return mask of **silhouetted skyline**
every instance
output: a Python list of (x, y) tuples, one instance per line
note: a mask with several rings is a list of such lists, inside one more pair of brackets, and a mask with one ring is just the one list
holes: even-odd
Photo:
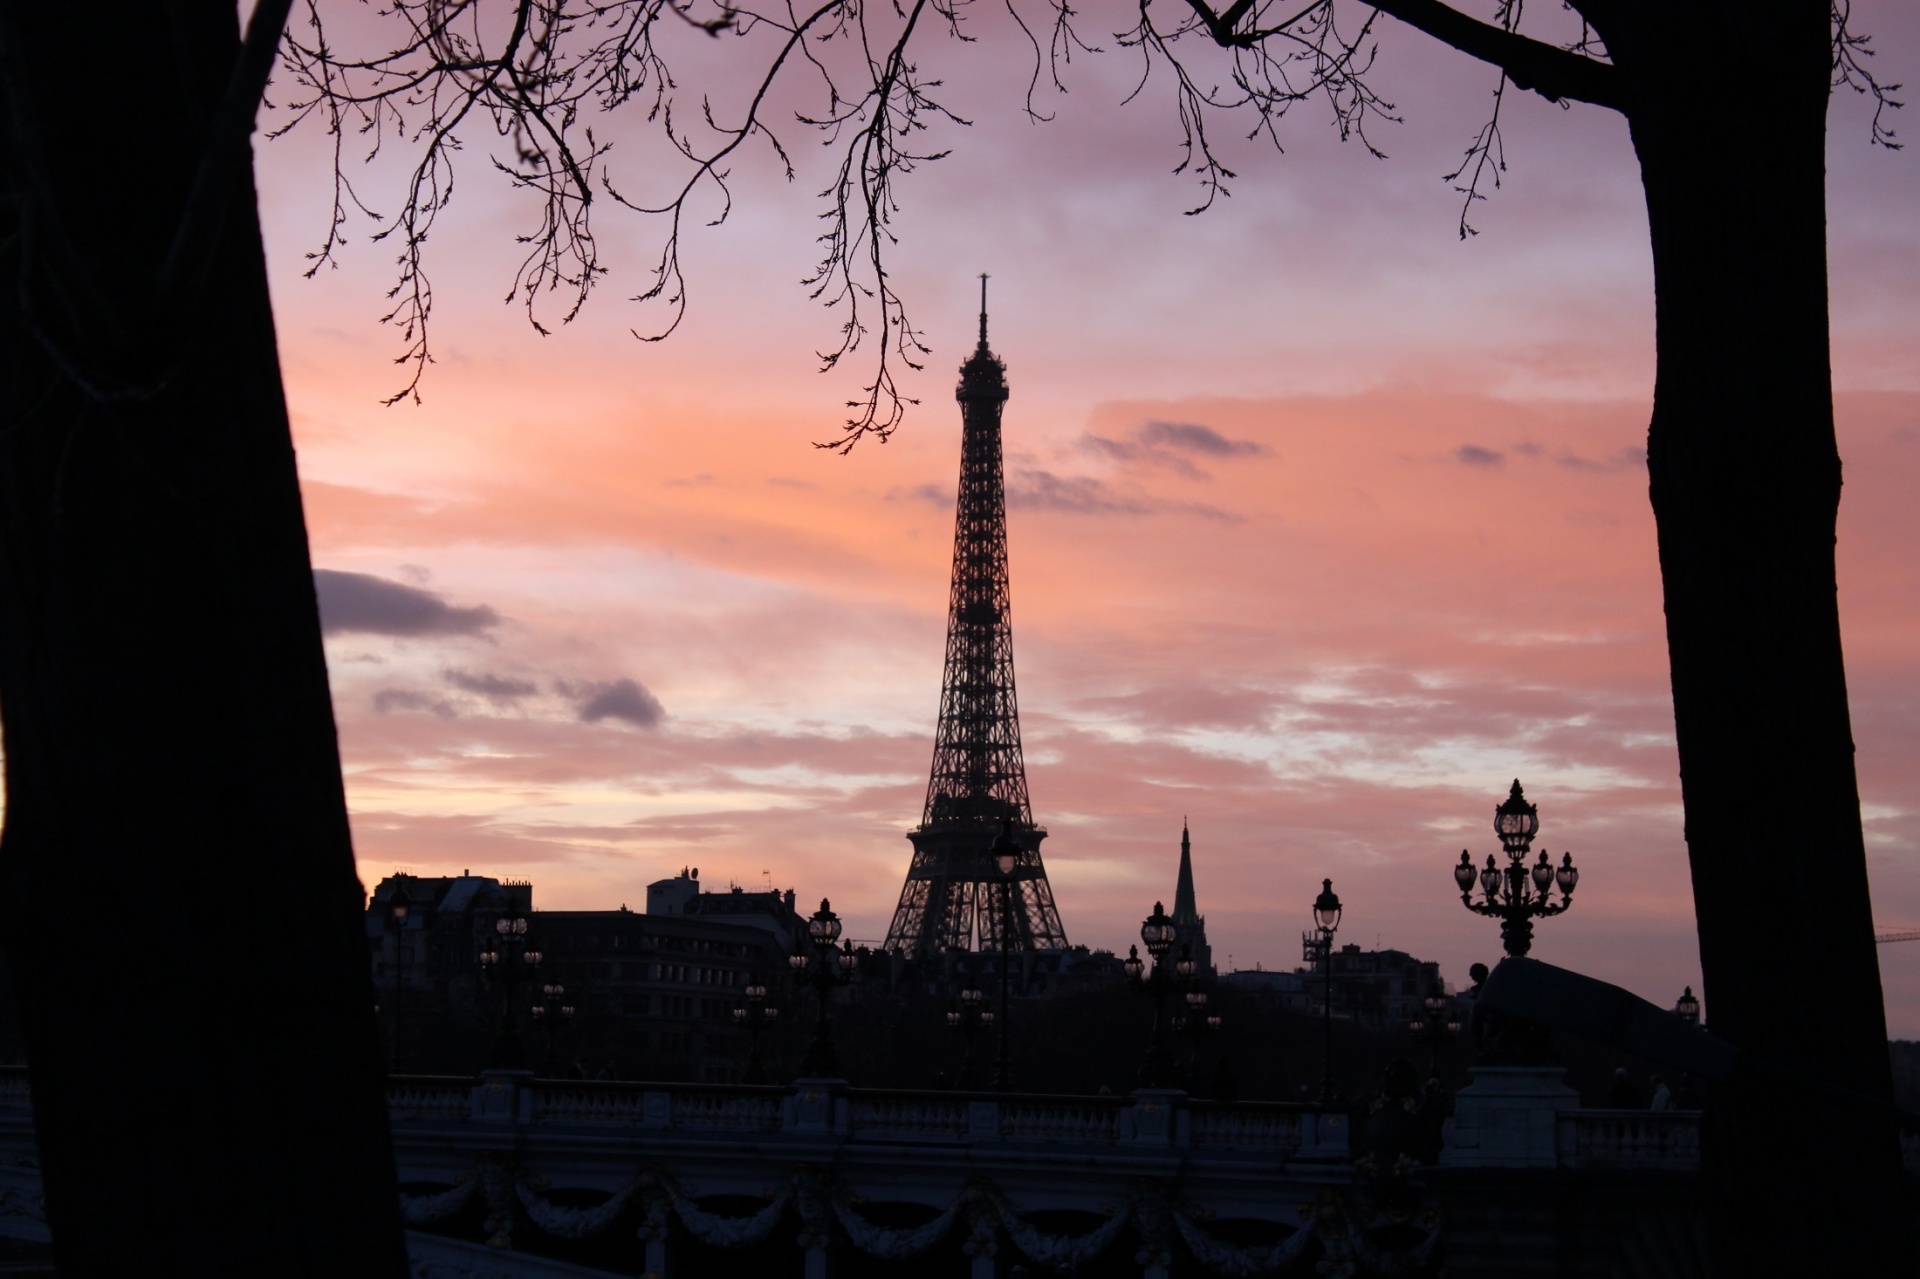
[[(1581, 861), (1581, 901), (1539, 953), (1666, 1000), (1697, 978), (1642, 447), (1651, 367), (1651, 299), (1639, 189), (1619, 122), (1522, 99), (1509, 129), (1511, 172), (1466, 245), (1453, 240), (1454, 199), (1439, 180), (1484, 104), (1487, 77), (1465, 63), (1421, 57), (1399, 81), (1411, 123), (1386, 135), (1388, 165), (1302, 139), (1287, 159), (1251, 158), (1233, 202), (1191, 221), (1152, 129), (1112, 128), (1097, 79), (1045, 130), (986, 111), (968, 146), (905, 192), (915, 231), (900, 269), (936, 344), (916, 413), (894, 443), (839, 459), (815, 453), (850, 386), (810, 371), (828, 323), (791, 284), (805, 236), (766, 221), (804, 198), (745, 176), (748, 219), (704, 240), (689, 327), (663, 347), (636, 346), (611, 291), (575, 330), (540, 342), (497, 304), (496, 253), (441, 279), (443, 350), (422, 410), (380, 410), (390, 338), (369, 320), (387, 256), (364, 248), (333, 281), (299, 283), (297, 251), (318, 224), (295, 149), (262, 148), (279, 320), (319, 565), (429, 593), (441, 622), (328, 641), (364, 881), (397, 866), (537, 875), (554, 904), (602, 904), (689, 860), (750, 885), (763, 871), (833, 898), (856, 937), (883, 934), (924, 770), (944, 608), (957, 425), (942, 390), (973, 336), (972, 264), (995, 272), (995, 346), (1021, 369), (1021, 414), (1034, 431), (1008, 459), (1030, 786), (1050, 828), (1049, 871), (1078, 941), (1122, 945), (1170, 884), (1181, 813), (1188, 813), (1218, 962), (1286, 964), (1321, 876), (1340, 885), (1351, 937), (1439, 958), (1451, 978), (1498, 951), (1494, 928), (1459, 911), (1447, 873), (1460, 848), (1491, 850), (1490, 811), (1517, 774), (1543, 809), (1542, 846)], [(1920, 784), (1907, 709), (1920, 688), (1909, 494), (1920, 462), (1912, 289), (1920, 241), (1905, 213), (1920, 190), (1911, 159), (1871, 153), (1844, 97), (1833, 112), (1833, 301), (1842, 452), (1841, 591), (1878, 919), (1920, 927)], [(995, 182), (1011, 156), (1056, 170), (1056, 187), (1008, 189), (998, 218), (948, 213), (952, 192)], [(1920, 1035), (1920, 945), (1883, 955), (1894, 1033)], [(1911, 65), (1920, 46), (1911, 14), (1864, 6), (1886, 64)], [(476, 201), (436, 234), (460, 244), (498, 211)]]

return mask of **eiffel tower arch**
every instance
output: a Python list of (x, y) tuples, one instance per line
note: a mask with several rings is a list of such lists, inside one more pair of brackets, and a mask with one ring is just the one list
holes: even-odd
[[(1039, 850), (1047, 832), (1033, 821), (1025, 779), (1013, 665), (1001, 429), (1001, 410), (1008, 396), (1005, 366), (987, 347), (986, 279), (983, 275), (979, 346), (962, 368), (956, 395), (963, 414), (962, 452), (943, 688), (930, 779), (921, 824), (906, 835), (915, 851), (884, 947), (919, 960), (950, 950), (1063, 950), (1067, 943)], [(1020, 853), (1009, 888), (1010, 938), (1001, 938), (1001, 878), (991, 848), (1008, 823)]]

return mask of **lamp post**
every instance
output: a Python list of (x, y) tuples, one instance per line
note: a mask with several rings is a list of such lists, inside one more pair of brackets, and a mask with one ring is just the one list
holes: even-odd
[(1001, 918), (999, 931), (1000, 949), (999, 964), (1000, 992), (997, 1037), (998, 1049), (993, 1087), (998, 1091), (1010, 1091), (1012, 1083), (1009, 1030), (1009, 1011), (1011, 936), (1011, 894), (1014, 874), (1019, 860), (1019, 847), (1012, 836), (1013, 824), (1008, 820), (992, 846), (995, 867), (1000, 877)]
[(547, 983), (540, 988), (540, 1000), (531, 1006), (531, 1014), (535, 1022), (543, 1025), (546, 1036), (545, 1070), (549, 1078), (558, 1078), (558, 1041), (563, 1028), (572, 1021), (575, 1011), (574, 1007), (566, 1001), (565, 985), (558, 983)]
[(733, 1020), (749, 1032), (750, 1051), (743, 1082), (749, 1084), (765, 1084), (766, 1080), (758, 1046), (765, 1022), (777, 1020), (780, 1011), (777, 1006), (767, 1005), (767, 988), (755, 973), (743, 989), (742, 1002), (733, 1009)]
[[(1558, 869), (1552, 866), (1544, 849), (1531, 867), (1524, 862), (1539, 826), (1537, 807), (1525, 800), (1520, 781), (1514, 780), (1508, 799), (1496, 808), (1494, 828), (1510, 861), (1503, 869), (1489, 853), (1485, 867), (1476, 873), (1470, 852), (1463, 850), (1453, 873), (1464, 906), (1476, 913), (1500, 919), (1503, 945), (1508, 956), (1523, 957), (1529, 952), (1533, 933), (1533, 919), (1551, 917), (1567, 910), (1580, 873), (1566, 852)], [(1549, 893), (1557, 885), (1562, 897), (1558, 904), (1549, 901)], [(1476, 879), (1484, 897), (1479, 903), (1472, 900)]]
[(1683, 995), (1675, 1002), (1674, 1013), (1690, 1025), (1697, 1027), (1700, 1023), (1700, 1000), (1692, 993), (1690, 985), (1683, 988)]
[(807, 920), (807, 935), (801, 950), (788, 959), (796, 976), (814, 987), (819, 1000), (819, 1013), (810, 1042), (802, 1061), (802, 1074), (807, 1077), (824, 1078), (836, 1075), (840, 1067), (831, 1039), (830, 1008), (829, 996), (832, 990), (849, 982), (857, 961), (850, 942), (835, 948), (842, 931), (842, 922), (823, 898), (820, 909)]
[(995, 1013), (984, 1005), (984, 994), (970, 980), (958, 993), (958, 1007), (947, 1012), (947, 1024), (963, 1037), (965, 1048), (963, 1067), (958, 1080), (958, 1087), (970, 1090), (975, 1084), (974, 1055), (974, 1040), (980, 1030), (992, 1027), (995, 1021)]
[(520, 984), (533, 981), (543, 957), (529, 934), (528, 920), (521, 916), (501, 916), (495, 920), (495, 936), (490, 938), (480, 956), (483, 977), (503, 992), (503, 1018), (500, 1032), (490, 1053), (488, 1065), (496, 1069), (524, 1069), (525, 1054), (518, 1029), (514, 991)]
[(1422, 1009), (1408, 1024), (1409, 1031), (1428, 1046), (1432, 1073), (1437, 1073), (1441, 1051), (1461, 1031), (1461, 1023), (1451, 1013), (1450, 1002), (1440, 985), (1436, 983), (1422, 1001)]
[(1320, 1099), (1323, 1104), (1330, 1104), (1334, 1099), (1332, 1076), (1332, 1026), (1331, 1022), (1333, 938), (1341, 920), (1342, 904), (1331, 888), (1331, 879), (1323, 879), (1323, 889), (1314, 902), (1312, 911), (1316, 933), (1310, 940), (1317, 944), (1322, 964), (1324, 980), (1323, 999), (1323, 1079)]
[(1140, 1077), (1142, 1085), (1149, 1088), (1172, 1087), (1172, 1058), (1164, 1009), (1165, 1002), (1176, 981), (1166, 957), (1175, 938), (1176, 929), (1160, 902), (1156, 902), (1153, 913), (1143, 922), (1140, 935), (1153, 962), (1150, 974), (1133, 946), (1123, 968), (1135, 989), (1150, 994), (1154, 1003), (1154, 1018), (1149, 1047)]
[[(1190, 1043), (1186, 1073), (1189, 1091), (1198, 1095), (1200, 1090), (1200, 1051), (1205, 1042), (1218, 1032), (1222, 1019), (1218, 1014), (1208, 1014), (1209, 993), (1203, 990), (1188, 990), (1183, 998), (1187, 1008), (1173, 1019), (1173, 1029), (1187, 1038)], [(1176, 972), (1187, 981), (1191, 981), (1194, 962), (1184, 954), (1182, 960), (1176, 964)]]
[(394, 939), (395, 959), (391, 1069), (393, 1073), (399, 1073), (403, 1058), (403, 1017), (404, 968), (406, 956), (405, 931), (410, 914), (410, 899), (402, 885), (396, 884), (388, 899), (385, 926)]

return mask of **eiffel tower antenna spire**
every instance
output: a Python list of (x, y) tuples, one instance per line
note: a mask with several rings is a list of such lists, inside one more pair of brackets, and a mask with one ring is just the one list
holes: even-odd
[[(919, 960), (952, 950), (1064, 949), (1067, 944), (1038, 848), (1048, 833), (1033, 821), (1026, 784), (1013, 667), (1000, 413), (1008, 395), (1004, 365), (986, 345), (986, 275), (982, 276), (981, 344), (964, 365), (956, 393), (964, 423), (945, 669), (935, 745), (922, 823), (907, 835), (915, 851), (884, 947)], [(994, 842), (1004, 834), (1018, 847), (1011, 880), (1002, 877), (995, 864)], [(1002, 938), (1001, 890), (1005, 890), (1010, 937)]]

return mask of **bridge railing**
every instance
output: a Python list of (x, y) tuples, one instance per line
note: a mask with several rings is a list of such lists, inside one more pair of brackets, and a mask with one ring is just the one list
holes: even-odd
[[(395, 1118), (450, 1119), (467, 1117), (472, 1110), (474, 1082), (471, 1077), (447, 1076), (402, 1076), (389, 1079), (387, 1094), (390, 1116)], [(0, 1096), (4, 1096), (4, 1086), (0, 1084)]]
[(1346, 1113), (1297, 1104), (1199, 1101), (1174, 1090), (1144, 1090), (1128, 1097), (919, 1091), (852, 1088), (837, 1080), (800, 1080), (791, 1087), (543, 1080), (523, 1072), (491, 1071), (477, 1079), (395, 1076), (387, 1085), (391, 1113), (397, 1123), (457, 1121), (606, 1130), (647, 1129), (716, 1136), (784, 1133), (858, 1143), (954, 1146), (982, 1143), (1090, 1148), (1146, 1146), (1281, 1159), (1342, 1160), (1350, 1157), (1350, 1126)]
[[(542, 1080), (521, 1072), (487, 1072), (481, 1076), (394, 1076), (386, 1087), (391, 1115), (398, 1126), (475, 1122), (604, 1130), (653, 1129), (721, 1139), (786, 1134), (860, 1143), (954, 1146), (981, 1143), (1067, 1147), (1166, 1147), (1214, 1155), (1334, 1162), (1352, 1157), (1347, 1114), (1293, 1103), (1204, 1101), (1173, 1091), (1144, 1090), (1126, 1098), (860, 1089), (832, 1080), (801, 1080), (790, 1086), (766, 1086)], [(1690, 1171), (1699, 1167), (1698, 1111), (1565, 1110), (1554, 1119), (1557, 1163), (1566, 1168)], [(0, 1111), (30, 1112), (31, 1096), (25, 1067), (0, 1065)], [(1910, 1168), (1920, 1171), (1920, 1138), (1904, 1137), (1903, 1150)]]
[(1288, 1157), (1301, 1148), (1310, 1114), (1304, 1107), (1279, 1103), (1226, 1103), (1198, 1101), (1189, 1103), (1191, 1144), (1194, 1148), (1257, 1151)]
[(1580, 1110), (1560, 1113), (1557, 1124), (1558, 1159), (1562, 1167), (1689, 1171), (1698, 1169), (1700, 1152), (1700, 1111)]

